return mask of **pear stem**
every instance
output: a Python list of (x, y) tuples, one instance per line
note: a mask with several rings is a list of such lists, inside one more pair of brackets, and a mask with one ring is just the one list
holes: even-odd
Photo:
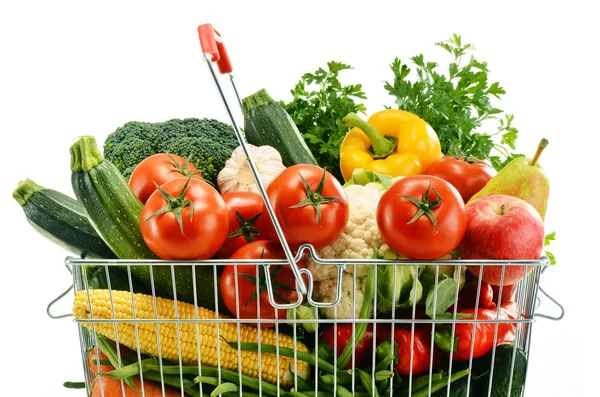
[(549, 142), (546, 138), (542, 138), (542, 139), (539, 144), (536, 152), (530, 164), (532, 166), (536, 166), (538, 160), (543, 151), (547, 146)]

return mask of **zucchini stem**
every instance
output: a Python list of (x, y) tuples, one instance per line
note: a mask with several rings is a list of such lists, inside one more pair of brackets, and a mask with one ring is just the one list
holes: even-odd
[(274, 102), (273, 98), (272, 98), (264, 88), (253, 94), (247, 97), (242, 100), (243, 113), (246, 114), (251, 110)]
[(39, 191), (44, 190), (44, 188), (38, 185), (30, 179), (26, 179), (25, 181), (21, 181), (13, 192), (12, 195), (15, 200), (22, 206), (26, 205), (30, 198)]
[(71, 161), (71, 171), (76, 172), (88, 172), (104, 161), (104, 157), (97, 144), (96, 139), (92, 136), (82, 136), (70, 147)]

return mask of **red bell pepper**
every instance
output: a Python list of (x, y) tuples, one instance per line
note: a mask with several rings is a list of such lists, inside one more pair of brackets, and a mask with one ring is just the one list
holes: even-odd
[[(377, 357), (380, 361), (388, 357), (393, 355), (394, 359), (394, 368), (401, 376), (411, 376), (410, 360), (411, 350), (411, 330), (403, 327), (396, 326), (394, 330), (394, 347), (392, 347), (391, 340), (391, 327), (387, 325), (380, 325), (377, 330), (377, 338), (378, 346), (376, 350)], [(423, 374), (429, 371), (431, 359), (431, 334), (429, 330), (423, 328), (415, 327), (414, 334), (412, 365), (412, 375), (415, 376)], [(433, 360), (434, 367), (438, 360), (438, 355), (434, 351)]]
[[(325, 349), (332, 355), (335, 353), (338, 357), (343, 353), (345, 346), (353, 343), (353, 329), (351, 323), (337, 324), (337, 343), (335, 343), (336, 328), (332, 325), (324, 331), (320, 336), (321, 346), (325, 343), (326, 345)], [(354, 352), (355, 368), (366, 368), (372, 366), (373, 340), (373, 326), (369, 323), (366, 333), (356, 346)], [(345, 369), (352, 369), (352, 358), (345, 367)], [(333, 362), (330, 358), (328, 361)], [(326, 359), (325, 357), (320, 357)]]
[[(466, 283), (460, 291), (458, 298), (458, 303), (457, 307), (459, 311), (465, 309), (474, 308), (476, 302), (478, 285), (479, 281), (477, 280), (473, 280)], [(479, 293), (478, 308), (486, 309), (495, 308), (496, 306), (494, 302), (494, 294), (492, 286), (482, 280)], [(449, 310), (450, 314), (454, 312)]]
[[(474, 339), (472, 357), (477, 358), (483, 356), (491, 351), (494, 346), (494, 336), (496, 325), (498, 329), (496, 340), (496, 345), (513, 342), (515, 337), (516, 323), (495, 323), (497, 316), (499, 320), (517, 319), (518, 315), (518, 308), (515, 302), (510, 302), (502, 305), (499, 310), (495, 309), (487, 309), (481, 308), (476, 311), (473, 309), (460, 310), (459, 313), (468, 317), (461, 317), (455, 328), (455, 332), (454, 351), (452, 356), (454, 360), (468, 360), (471, 356), (471, 341), (474, 334)], [(451, 346), (451, 327), (444, 327), (435, 333), (434, 337), (436, 345), (442, 350), (449, 353)], [(468, 319), (475, 319), (475, 312), (477, 320), (488, 320), (491, 322), (469, 323)]]
[[(518, 283), (514, 284), (508, 285), (503, 285), (502, 289), (501, 304), (513, 301), (518, 285)], [(496, 302), (499, 295), (500, 287), (498, 286), (492, 286), (493, 291), (494, 295), (494, 301)]]

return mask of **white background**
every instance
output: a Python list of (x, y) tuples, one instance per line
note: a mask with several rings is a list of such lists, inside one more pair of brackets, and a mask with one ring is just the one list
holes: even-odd
[[(29, 225), (11, 193), (21, 179), (30, 178), (43, 186), (71, 194), (68, 148), (79, 135), (94, 135), (101, 142), (115, 129), (129, 120), (156, 121), (187, 117), (210, 117), (228, 121), (202, 58), (196, 31), (198, 24), (210, 22), (222, 33), (232, 58), (239, 90), (244, 97), (265, 86), (274, 98), (290, 100), (289, 91), (302, 74), (334, 60), (350, 63), (356, 69), (342, 76), (347, 83), (362, 82), (368, 95), (367, 106), (371, 113), (394, 103), (383, 89), (382, 81), (393, 77), (387, 66), (397, 55), (404, 60), (421, 52), (431, 60), (445, 60), (445, 53), (432, 43), (446, 39), (454, 32), (477, 46), (477, 59), (489, 62), (493, 81), (499, 81), (508, 93), (498, 106), (515, 114), (515, 125), (521, 131), (517, 144), (518, 152), (532, 153), (543, 135), (551, 141), (541, 160), (551, 180), (552, 188), (546, 223), (548, 231), (557, 230), (557, 240), (551, 248), (559, 263), (542, 277), (542, 285), (564, 305), (568, 313), (560, 323), (540, 319), (534, 326), (526, 396), (574, 397), (584, 396), (584, 375), (593, 376), (597, 329), (587, 324), (597, 314), (596, 281), (597, 192), (598, 98), (598, 14), (582, 2), (410, 2), (303, 2), (197, 2), (105, 1), (100, 2), (56, 1), (2, 2), (0, 9), (0, 118), (3, 182), (0, 187), (2, 266), (0, 296), (1, 396), (82, 396), (84, 392), (63, 390), (62, 382), (83, 380), (76, 325), (68, 319), (51, 321), (46, 314), (46, 305), (72, 282), (62, 263), (67, 253), (40, 237)], [(56, 308), (61, 313), (71, 310), (68, 298)], [(545, 300), (539, 311), (557, 313)]]

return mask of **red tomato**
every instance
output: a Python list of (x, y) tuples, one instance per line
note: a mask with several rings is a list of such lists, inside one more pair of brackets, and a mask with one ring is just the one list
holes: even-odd
[(142, 203), (146, 202), (152, 193), (156, 192), (156, 185), (161, 186), (165, 183), (175, 179), (186, 179), (191, 175), (198, 179), (203, 178), (194, 165), (188, 162), (182, 157), (173, 154), (159, 153), (148, 157), (138, 164), (131, 175), (129, 181), (129, 186)]
[[(273, 180), (267, 189), (267, 193), (288, 244), (293, 249), (304, 243), (311, 243), (315, 249), (320, 249), (332, 243), (339, 237), (347, 223), (349, 215), (349, 211), (346, 194), (342, 186), (332, 175), (321, 168), (313, 165), (294, 165), (280, 172)], [(277, 234), (265, 207), (263, 213), (268, 234), (271, 239), (278, 241)]]
[(228, 234), (229, 223), (227, 209), (225, 203), (217, 191), (206, 182), (195, 179), (177, 179), (166, 183), (150, 196), (143, 208), (140, 221), (142, 235), (149, 248), (162, 259), (169, 260), (180, 260), (207, 259), (213, 256), (223, 244)]
[[(220, 282), (220, 290), (227, 309), (239, 319), (276, 319), (276, 311), (269, 301), (263, 265), (239, 265), (228, 265), (224, 268)], [(274, 288), (275, 300), (279, 303), (290, 303), (298, 300), (295, 277), (289, 265), (270, 266), (271, 280)], [(285, 254), (279, 243), (265, 240), (261, 240), (244, 245), (232, 255), (230, 259), (285, 259)], [(278, 319), (286, 319), (286, 309), (278, 309), (277, 313)], [(261, 323), (261, 327), (273, 327), (275, 323)], [(298, 263), (299, 268), (303, 268), (304, 264)], [(237, 295), (236, 292), (236, 278), (237, 280)], [(239, 305), (239, 313), (237, 309)]]
[(434, 259), (444, 256), (454, 250), (460, 242), (466, 229), (466, 216), (464, 203), (457, 190), (449, 183), (438, 177), (425, 175), (418, 175), (403, 178), (392, 185), (382, 196), (377, 208), (377, 222), (379, 230), (384, 241), (393, 251), (409, 258), (425, 260)]
[(475, 194), (481, 190), (496, 173), (495, 169), (491, 166), (483, 161), (471, 156), (444, 156), (431, 164), (427, 169), (424, 174), (436, 176), (441, 178), (452, 184), (459, 192), (462, 198), (465, 203)]
[(219, 252), (219, 256), (228, 258), (236, 251), (243, 246), (254, 241), (267, 239), (266, 231), (263, 225), (263, 218), (262, 213), (264, 204), (261, 194), (254, 192), (226, 192), (221, 195), (228, 209), (229, 217), (229, 233), (224, 245)]

